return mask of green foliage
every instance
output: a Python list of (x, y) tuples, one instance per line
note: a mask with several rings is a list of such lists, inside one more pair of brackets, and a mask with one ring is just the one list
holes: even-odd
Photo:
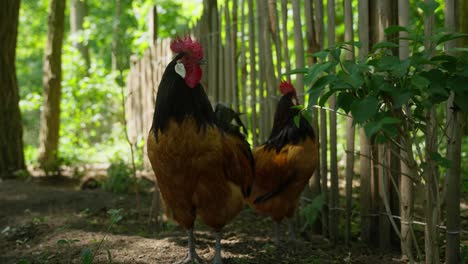
[[(122, 0), (120, 19), (115, 20), (116, 6), (112, 1), (87, 0), (88, 14), (84, 21), (83, 30), (75, 34), (69, 34), (69, 24), (65, 26), (64, 42), (62, 52), (62, 92), (59, 155), (65, 164), (106, 163), (118, 153), (128, 152), (128, 146), (125, 141), (122, 119), (121, 98), (120, 89), (116, 82), (117, 76), (112, 67), (112, 45), (114, 38), (114, 25), (119, 25), (117, 33), (119, 37), (118, 62), (123, 68), (124, 81), (130, 65), (129, 60), (132, 54), (141, 54), (150, 45), (150, 37), (148, 33), (148, 16), (151, 6), (156, 3), (150, 0), (136, 1)], [(23, 0), (20, 9), (20, 18), (16, 56), (17, 76), (20, 89), (20, 107), (22, 111), (22, 117), (26, 158), (27, 164), (34, 164), (38, 156), (40, 116), (40, 108), (43, 102), (42, 79), (43, 56), (47, 37), (47, 26), (49, 0)], [(201, 13), (201, 4), (190, 3), (188, 8), (182, 8), (182, 1), (158, 1), (159, 36), (166, 37), (184, 33), (189, 24), (197, 18), (191, 12)], [(91, 62), (91, 69), (86, 69), (85, 61), (71, 43), (78, 40), (88, 45)], [(131, 157), (122, 157), (127, 161)], [(66, 9), (67, 17), (70, 10)], [(137, 162), (142, 163), (141, 157)]]
[(108, 191), (116, 193), (127, 193), (134, 189), (135, 185), (135, 180), (132, 176), (132, 171), (130, 167), (126, 163), (122, 161), (118, 161), (117, 163), (112, 163), (107, 170), (107, 174), (108, 176), (106, 180), (103, 184), (103, 188)]
[(308, 205), (301, 209), (300, 214), (306, 219), (306, 223), (302, 231), (303, 231), (309, 226), (313, 225), (315, 222), (321, 210), (325, 203), (324, 195), (322, 192), (321, 194), (315, 197)]

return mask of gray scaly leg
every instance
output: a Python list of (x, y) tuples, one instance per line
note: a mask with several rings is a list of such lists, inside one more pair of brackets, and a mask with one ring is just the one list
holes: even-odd
[(175, 263), (178, 264), (200, 263), (202, 263), (202, 261), (200, 257), (197, 254), (195, 250), (195, 244), (194, 239), (193, 228), (190, 228), (188, 231), (188, 244), (189, 250), (188, 254), (186, 258), (178, 262)]
[(221, 264), (223, 263), (221, 255), (221, 239), (222, 235), (221, 232), (216, 232), (215, 235), (216, 242), (215, 245), (215, 254), (213, 259), (212, 264)]

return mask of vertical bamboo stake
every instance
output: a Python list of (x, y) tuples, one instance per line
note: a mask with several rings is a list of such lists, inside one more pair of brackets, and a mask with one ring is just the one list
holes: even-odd
[[(274, 111), (276, 103), (273, 99), (273, 96), (278, 89), (278, 85), (275, 74), (275, 70), (273, 60), (272, 44), (271, 41), (269, 26), (272, 22), (269, 15), (262, 15), (263, 19), (262, 21), (263, 25), (263, 30), (262, 37), (264, 40), (263, 42), (264, 46), (262, 50), (266, 51), (265, 52), (265, 58), (264, 71), (266, 83), (266, 104), (267, 106), (264, 117), (266, 121), (266, 131), (271, 131), (274, 115)], [(269, 13), (268, 5), (266, 3), (259, 6), (263, 9), (260, 11), (264, 14)]]
[[(288, 32), (287, 28), (288, 14), (288, 1), (286, 0), (282, 0), (281, 3), (281, 9), (282, 25), (282, 29), (283, 39), (282, 37), (284, 52), (284, 59), (286, 73), (287, 72), (291, 71), (291, 66), (289, 54), (288, 41)], [(285, 77), (290, 81), (290, 74)]]
[(240, 89), (242, 106), (242, 111), (244, 114), (242, 117), (244, 123), (252, 130), (252, 124), (249, 125), (249, 120), (247, 120), (248, 116), (247, 103), (247, 72), (246, 49), (246, 41), (245, 22), (246, 18), (245, 13), (245, 0), (241, 0), (241, 24), (240, 28), (241, 34), (241, 47), (240, 68), (241, 74), (241, 85)]
[(224, 84), (225, 92), (225, 103), (231, 107), (233, 107), (233, 78), (232, 73), (233, 63), (231, 55), (232, 46), (231, 35), (230, 15), (228, 7), (228, 2), (224, 7), (224, 27), (225, 31), (224, 62), (224, 69), (223, 73), (225, 80)]
[(259, 105), (260, 135), (260, 139), (262, 142), (265, 141), (269, 131), (267, 131), (267, 120), (270, 118), (266, 116), (266, 112), (268, 108), (268, 98), (265, 98), (265, 72), (266, 56), (268, 56), (264, 48), (265, 44), (264, 34), (263, 34), (266, 29), (263, 22), (264, 10), (263, 5), (266, 4), (264, 1), (258, 1), (256, 6), (257, 14), (258, 36), (257, 41), (258, 39), (259, 64), (259, 84)]
[[(324, 109), (320, 109), (320, 130), (319, 134), (320, 150), (320, 164), (321, 186), (321, 190), (324, 197), (324, 201), (328, 201), (328, 168), (327, 149), (328, 141), (327, 130), (327, 111)], [(315, 26), (314, 24), (318, 48), (321, 49), (324, 47), (324, 13), (323, 0), (314, 0)], [(323, 206), (321, 213), (322, 225), (322, 233), (324, 236), (328, 236), (328, 219), (329, 219), (328, 215), (329, 211), (327, 202), (327, 206)]]
[[(293, 11), (294, 29), (294, 45), (296, 57), (296, 68), (303, 68), (305, 63), (304, 62), (304, 48), (302, 32), (301, 17), (300, 5), (299, 0), (292, 0)], [(296, 75), (296, 88), (298, 95), (299, 100), (304, 103), (304, 88), (303, 75), (299, 74), (300, 75)]]
[[(410, 168), (408, 168), (407, 161), (403, 160), (400, 164), (402, 174), (400, 184), (400, 192), (401, 196), (400, 207), (401, 219), (400, 223), (401, 237), (401, 249), (403, 257), (408, 258), (412, 263), (414, 260), (412, 250), (411, 227), (409, 223), (413, 215), (413, 190), (414, 192), (413, 181), (407, 176), (403, 175), (410, 175)], [(399, 26), (405, 27), (409, 25), (409, 0), (399, 0), (398, 4)], [(403, 39), (409, 34), (406, 31), (400, 31), (399, 50), (399, 56), (401, 60), (407, 59), (409, 56), (409, 45), (408, 40)], [(407, 153), (402, 150), (400, 151), (403, 158)]]
[[(454, 98), (454, 94), (452, 93), (447, 104), (447, 132), (448, 136), (447, 159), (451, 160), (452, 164), (446, 173), (446, 216), (447, 222), (446, 241), (446, 263), (457, 263), (461, 261), (460, 252), (460, 231), (461, 227), (460, 218), (460, 191), (461, 159), (461, 141), (463, 125), (463, 114), (455, 110)], [(458, 27), (459, 14), (462, 14), (460, 7), (456, 0), (445, 0), (445, 24), (447, 29), (451, 32), (463, 30), (463, 27)], [(458, 43), (451, 41), (446, 44), (446, 50), (456, 47)], [(466, 46), (467, 42), (466, 39), (464, 45), (459, 46)], [(465, 6), (468, 6), (465, 1)]]
[[(337, 133), (336, 129), (337, 125), (336, 120), (336, 112), (329, 112), (330, 124), (330, 177), (331, 187), (329, 204), (330, 208), (329, 230), (330, 234), (330, 238), (333, 243), (336, 243), (338, 240), (339, 226), (339, 218), (337, 209), (339, 206), (338, 177), (337, 158)], [(327, 0), (328, 28), (328, 45), (332, 48), (335, 44), (335, 0)], [(336, 103), (336, 96), (332, 96), (330, 99), (330, 108), (335, 109)]]
[[(349, 246), (351, 231), (352, 198), (352, 183), (354, 171), (354, 156), (355, 134), (355, 130), (353, 125), (353, 121), (352, 117), (347, 117), (346, 120), (347, 141), (346, 162), (346, 210), (345, 233), (345, 243)], [(353, 35), (352, 0), (344, 0), (344, 9), (345, 31), (345, 42), (353, 41)], [(346, 60), (354, 60), (354, 46), (349, 45), (351, 51), (346, 53)]]
[[(311, 0), (305, 0), (304, 5), (305, 18), (306, 24), (307, 53), (311, 54), (318, 46), (317, 41), (315, 37), (313, 13), (312, 2)], [(305, 195), (309, 195), (312, 199), (316, 197), (320, 194), (321, 190), (320, 179), (321, 179), (320, 168), (320, 160), (318, 157), (316, 165), (316, 169), (304, 193)], [(319, 138), (318, 121), (319, 116), (318, 115), (319, 110), (316, 108), (312, 109), (313, 114), (313, 118), (312, 125), (315, 132), (316, 140), (320, 139)], [(312, 232), (317, 233), (321, 232), (321, 221), (316, 221), (316, 223), (314, 224)], [(308, 65), (312, 65), (314, 61), (313, 57), (309, 56), (308, 59)], [(318, 156), (320, 147), (318, 143), (316, 151)], [(313, 106), (308, 105), (309, 109)]]
[[(275, 43), (276, 53), (276, 71), (277, 69), (276, 75), (280, 80), (281, 78), (281, 73), (282, 75), (281, 68), (282, 60), (281, 43), (279, 26), (279, 22), (277, 6), (277, 1), (275, 0), (269, 0), (269, 12), (270, 29), (274, 43)], [(277, 85), (279, 83), (277, 79), (276, 81)]]
[[(362, 127), (360, 130), (360, 191), (361, 217), (361, 239), (369, 245), (371, 242), (371, 225), (372, 221), (370, 216), (371, 212), (371, 164), (370, 157), (371, 153), (369, 140), (365, 134), (364, 130)], [(366, 60), (369, 50), (369, 44), (370, 40), (369, 35), (369, 25), (370, 21), (369, 16), (369, 0), (362, 0), (358, 2), (359, 24), (359, 39), (362, 44), (362, 46), (359, 52), (359, 59), (362, 61)]]
[(237, 65), (238, 65), (236, 57), (237, 51), (237, 45), (238, 11), (238, 3), (237, 5), (238, 0), (233, 0), (232, 11), (232, 15), (231, 34), (230, 38), (231, 44), (231, 51), (230, 55), (232, 63), (231, 67), (232, 95), (234, 103), (234, 109), (238, 112), (240, 111), (239, 100), (239, 93), (238, 76)]
[(252, 126), (253, 146), (257, 146), (259, 143), (257, 131), (258, 131), (257, 113), (256, 106), (257, 101), (256, 90), (257, 92), (256, 85), (256, 65), (255, 38), (255, 32), (254, 13), (254, 9), (253, 0), (248, 0), (248, 7), (249, 13), (248, 20), (249, 42), (248, 40), (249, 46), (250, 68), (250, 88), (251, 100), (250, 104), (251, 108), (251, 122)]
[[(428, 167), (423, 175), (425, 180), (425, 197), (426, 201), (425, 208), (425, 216), (426, 220), (425, 233), (425, 260), (426, 264), (439, 263), (438, 231), (437, 226), (439, 220), (438, 195), (438, 173), (435, 171), (438, 169), (435, 161), (431, 159), (431, 154), (437, 152), (437, 124), (436, 107), (432, 106), (426, 113), (426, 135), (425, 157)], [(424, 19), (424, 32), (426, 37), (432, 36), (434, 27), (434, 13)], [(434, 45), (428, 40), (425, 41), (425, 48), (432, 56), (434, 52)], [(427, 4), (430, 0), (425, 0)]]

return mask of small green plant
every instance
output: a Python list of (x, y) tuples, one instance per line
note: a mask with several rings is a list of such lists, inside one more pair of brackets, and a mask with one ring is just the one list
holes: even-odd
[(123, 161), (119, 161), (111, 164), (107, 171), (108, 177), (103, 184), (103, 188), (108, 191), (116, 193), (129, 193), (135, 186), (135, 180), (132, 176), (132, 171), (130, 167)]
[(305, 225), (302, 228), (301, 232), (305, 231), (306, 228), (314, 224), (325, 202), (323, 193), (314, 198), (309, 204), (300, 210), (300, 214), (306, 219)]
[[(71, 252), (71, 246), (75, 243), (80, 241), (81, 240), (73, 239), (61, 239), (56, 242), (57, 246), (61, 247), (65, 247), (68, 251), (68, 252)], [(72, 258), (71, 253), (69, 253), (67, 257), (68, 260), (67, 263), (71, 263)]]
[[(105, 240), (106, 236), (105, 234), (100, 241), (98, 243), (95, 250), (93, 251), (92, 249), (88, 248), (83, 249), (80, 256), (81, 258), (81, 263), (84, 264), (92, 264), (96, 255), (96, 254), (101, 248)], [(106, 213), (108, 213), (110, 217), (110, 221), (106, 231), (106, 233), (110, 231), (114, 226), (120, 222), (123, 218), (122, 208), (118, 209), (111, 209)], [(113, 263), (112, 255), (109, 249), (105, 249), (107, 253), (108, 261), (108, 263)]]

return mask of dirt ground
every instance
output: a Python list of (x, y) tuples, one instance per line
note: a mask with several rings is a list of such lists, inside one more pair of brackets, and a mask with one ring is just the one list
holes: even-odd
[[(99, 189), (91, 190), (78, 190), (75, 182), (65, 179), (33, 180), (28, 181), (10, 180), (0, 182), (0, 263), (84, 263), (81, 258), (91, 251), (95, 254), (93, 263), (172, 263), (183, 258), (186, 253), (187, 240), (185, 231), (173, 223), (165, 223), (159, 226), (153, 221), (149, 221), (149, 210), (152, 198), (151, 194), (141, 195), (140, 217), (137, 211), (135, 195), (116, 195)], [(365, 247), (357, 241), (353, 242), (350, 248), (343, 246), (333, 246), (320, 236), (300, 237), (294, 242), (288, 242), (284, 233), (284, 246), (278, 250), (272, 243), (272, 220), (257, 215), (246, 207), (224, 230), (222, 243), (223, 247), (223, 259), (225, 264), (237, 263), (400, 263), (398, 253), (385, 253)], [(198, 222), (195, 227), (196, 251), (205, 262), (209, 263), (214, 255), (214, 237), (209, 228)], [(121, 209), (122, 220), (112, 226), (108, 209)]]

